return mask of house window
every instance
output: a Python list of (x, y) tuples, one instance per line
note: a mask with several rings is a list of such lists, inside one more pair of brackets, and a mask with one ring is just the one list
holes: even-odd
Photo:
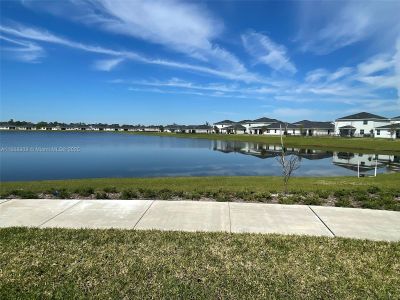
[(376, 134), (379, 135), (380, 135), (380, 130), (376, 130)]
[(295, 130), (293, 130), (293, 134), (295, 134)]
[(277, 130), (274, 130), (274, 133), (277, 133)]
[(362, 128), (360, 131), (360, 134), (364, 134), (364, 130)]
[(366, 121), (365, 119), (363, 122), (364, 125), (367, 125), (368, 123), (367, 119)]
[(270, 131), (271, 130), (267, 129), (267, 133), (270, 133)]

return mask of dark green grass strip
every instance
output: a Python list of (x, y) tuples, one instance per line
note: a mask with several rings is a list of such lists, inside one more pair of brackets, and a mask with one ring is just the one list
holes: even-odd
[(105, 299), (297, 299), (400, 299), (400, 243), (377, 242), (336, 238), (216, 233), (191, 233), (147, 231), (88, 230), (8, 228), (0, 230), (0, 299), (78, 299), (82, 298)]

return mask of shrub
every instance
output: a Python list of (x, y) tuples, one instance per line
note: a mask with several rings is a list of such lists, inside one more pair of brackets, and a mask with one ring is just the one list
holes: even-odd
[(139, 188), (138, 191), (141, 197), (145, 199), (154, 199), (158, 196), (157, 195), (156, 191), (149, 189), (147, 189)]
[(39, 198), (38, 194), (34, 192), (30, 191), (22, 190), (15, 190), (10, 193), (10, 194), (23, 199), (35, 199)]
[(118, 193), (118, 191), (116, 187), (112, 186), (110, 187), (106, 187), (102, 190), (106, 193)]
[(328, 191), (327, 191), (320, 190), (316, 192), (319, 197), (324, 199), (328, 199), (331, 193)]
[(295, 204), (297, 202), (298, 196), (293, 195), (289, 196), (279, 195), (278, 198), (278, 203), (283, 204)]
[(352, 207), (350, 199), (347, 197), (341, 197), (336, 200), (335, 205), (337, 207)]
[(126, 190), (122, 191), (122, 192), (120, 196), (120, 199), (137, 199), (138, 197), (138, 193), (136, 191), (132, 190)]
[(94, 193), (94, 189), (91, 187), (85, 187), (75, 190), (76, 193), (83, 197), (87, 197), (92, 195)]
[(164, 200), (171, 199), (173, 196), (173, 192), (171, 190), (167, 189), (161, 189), (158, 193), (158, 198)]
[(381, 191), (381, 190), (380, 188), (375, 186), (372, 186), (368, 188), (367, 191), (367, 192), (371, 194), (375, 194)]
[(304, 204), (309, 205), (321, 205), (322, 203), (321, 199), (317, 196), (315, 196), (309, 195), (311, 196), (307, 196), (303, 201)]
[(103, 192), (97, 192), (96, 195), (96, 199), (108, 199), (108, 197), (107, 193)]

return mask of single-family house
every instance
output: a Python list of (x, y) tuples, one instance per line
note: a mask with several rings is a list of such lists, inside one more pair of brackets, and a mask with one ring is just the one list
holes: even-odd
[(222, 129), (233, 125), (234, 123), (235, 125), (235, 122), (230, 120), (224, 120), (213, 124), (215, 129), (216, 134), (217, 133), (221, 133), (221, 131)]
[(396, 116), (398, 117), (391, 118), (390, 121), (390, 122), (395, 124), (400, 123), (400, 116)]
[(159, 132), (161, 131), (160, 126), (150, 125), (151, 126), (147, 126), (143, 127), (143, 131), (148, 132)]
[(206, 134), (214, 132), (213, 131), (213, 127), (209, 125), (190, 125), (186, 126), (186, 132), (191, 133), (206, 133)]
[(6, 122), (1, 122), (0, 125), (0, 130), (15, 130), (16, 128), (16, 126), (12, 124), (10, 124)]
[(243, 126), (243, 125), (236, 123), (233, 124), (229, 126), (224, 127), (220, 129), (220, 132), (224, 134), (242, 134), (246, 133), (246, 127)]
[(263, 127), (268, 126), (272, 124), (280, 121), (278, 120), (265, 117), (263, 117), (254, 120), (248, 123), (244, 124), (241, 125), (244, 125), (246, 128), (246, 132), (248, 132), (250, 134), (263, 134)]
[(263, 126), (261, 129), (264, 135), (281, 135), (281, 131), (283, 135), (301, 135), (300, 129), (299, 126), (290, 123), (280, 122), (276, 122), (267, 126)]
[(298, 126), (303, 136), (320, 136), (333, 135), (335, 127), (333, 123), (331, 122), (323, 122), (306, 120), (302, 120), (294, 123), (293, 124)]
[(378, 138), (383, 138), (400, 139), (400, 122), (398, 123), (390, 123), (386, 125), (380, 126), (375, 128), (374, 136)]
[(386, 125), (390, 124), (390, 119), (377, 115), (365, 112), (361, 112), (356, 114), (355, 114), (336, 119), (335, 122), (335, 134), (342, 136), (373, 136), (375, 128)]

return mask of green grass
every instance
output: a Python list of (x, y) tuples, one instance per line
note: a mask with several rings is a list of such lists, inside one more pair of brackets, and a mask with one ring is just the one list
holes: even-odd
[(185, 177), (102, 179), (60, 180), (48, 181), (16, 182), (2, 182), (0, 188), (0, 198), (55, 198), (62, 199), (66, 198), (95, 199), (156, 199), (169, 200), (177, 199), (204, 200), (224, 202), (229, 201), (316, 205), (321, 205), (393, 210), (400, 211), (400, 174), (383, 174), (373, 178), (339, 177), (313, 178), (305, 177), (295, 177), (290, 180), (290, 195), (283, 195), (283, 186), (281, 177)]
[[(165, 189), (173, 191), (217, 191), (221, 190), (234, 191), (239, 191), (250, 190), (254, 192), (272, 192), (283, 190), (282, 178), (277, 176), (234, 176), (230, 177), (222, 176), (214, 177), (171, 177), (149, 178), (111, 178), (89, 179), (57, 180), (35, 181), (7, 182), (1, 182), (0, 189), (1, 194), (20, 189), (27, 190), (36, 193), (47, 191), (54, 189), (85, 193), (85, 192), (117, 190), (132, 189), (138, 189), (161, 190)], [(400, 177), (400, 173), (393, 174), (382, 174), (375, 177), (366, 177), (362, 178), (352, 177), (293, 177), (290, 181), (290, 191), (317, 191), (321, 190), (332, 191), (347, 189), (366, 189), (372, 187), (378, 187), (381, 189), (390, 189), (399, 188)]]
[[(286, 147), (291, 147), (308, 148), (335, 151), (342, 151), (366, 153), (371, 153), (371, 151), (377, 151), (380, 153), (396, 154), (400, 153), (400, 140), (372, 138), (356, 138), (334, 137), (310, 137), (288, 136), (284, 138), (284, 143)], [(187, 134), (165, 133), (151, 133), (123, 132), (126, 134), (134, 134), (160, 136), (167, 136), (183, 138), (191, 138), (217, 140), (239, 141), (248, 142), (255, 142), (269, 144), (280, 144), (280, 136), (240, 135), (214, 134)]]
[(400, 295), (400, 243), (378, 242), (337, 238), (245, 234), (162, 232), (156, 231), (44, 229), (9, 228), (0, 230), (0, 299), (80, 299), (84, 298), (105, 299), (291, 299), (398, 299)]

